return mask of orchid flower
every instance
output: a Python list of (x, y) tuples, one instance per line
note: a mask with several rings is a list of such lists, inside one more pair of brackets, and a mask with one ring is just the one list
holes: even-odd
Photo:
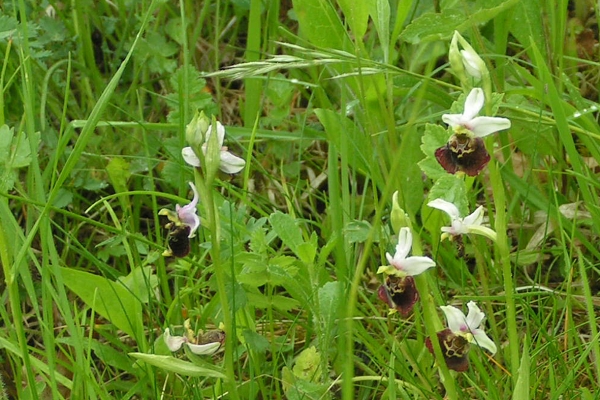
[(435, 266), (435, 262), (428, 257), (418, 256), (408, 256), (412, 246), (412, 236), (410, 228), (404, 227), (400, 229), (398, 243), (396, 247), (396, 251), (393, 257), (387, 252), (386, 257), (390, 265), (386, 266), (382, 266), (378, 269), (378, 273), (383, 273), (387, 275), (385, 282), (378, 288), (378, 297), (383, 301), (387, 303), (391, 310), (399, 312), (403, 317), (407, 317), (411, 312), (415, 304), (419, 298), (419, 294), (413, 276), (420, 274), (431, 267)]
[(451, 174), (462, 172), (470, 176), (477, 176), (490, 160), (490, 156), (486, 149), (482, 138), (497, 131), (510, 128), (511, 124), (509, 119), (497, 117), (477, 116), (484, 104), (485, 98), (483, 90), (479, 88), (473, 88), (467, 97), (462, 114), (443, 114), (441, 119), (455, 131), (446, 144), (435, 151), (435, 157), (443, 168)]
[(199, 195), (195, 186), (192, 182), (188, 182), (194, 194), (191, 202), (184, 206), (176, 205), (176, 212), (166, 209), (162, 209), (159, 211), (159, 215), (164, 215), (177, 227), (189, 227), (188, 237), (190, 238), (194, 237), (196, 231), (200, 225), (200, 219), (197, 213), (197, 206), (199, 199)]
[[(225, 127), (218, 121), (216, 122), (217, 132), (217, 139), (220, 150), (220, 160), (219, 169), (224, 172), (230, 174), (234, 174), (239, 172), (245, 167), (245, 160), (234, 155), (229, 152), (227, 147), (223, 145), (225, 134)], [(195, 167), (200, 167), (201, 163), (199, 158), (194, 151), (192, 147), (186, 147), (182, 149), (182, 155), (186, 163)], [(210, 125), (205, 135), (204, 143), (201, 147), (203, 154), (206, 155), (209, 140), (212, 134), (213, 125)]]
[[(484, 319), (485, 315), (473, 301), (467, 304), (469, 311), (467, 316), (458, 308), (451, 306), (444, 306), (440, 307), (446, 316), (448, 328), (437, 333), (438, 338), (448, 367), (459, 372), (465, 372), (468, 368), (468, 353), (470, 349), (470, 344), (474, 344), (489, 351), (492, 355), (497, 352), (497, 348), (494, 342), (489, 338), (481, 327)], [(433, 348), (430, 338), (427, 338), (426, 345), (433, 354)]]
[(428, 203), (427, 206), (443, 211), (451, 217), (451, 226), (441, 228), (442, 233), (442, 240), (448, 237), (452, 237), (472, 233), (482, 235), (494, 241), (496, 240), (496, 232), (489, 228), (482, 225), (484, 216), (484, 210), (483, 206), (479, 206), (473, 213), (461, 219), (458, 208), (452, 203), (439, 198)]
[(169, 328), (166, 328), (163, 334), (164, 341), (170, 351), (174, 352), (180, 350), (183, 345), (186, 345), (192, 353), (199, 355), (211, 355), (220, 350), (225, 340), (225, 333), (221, 330), (208, 331), (205, 333), (201, 332), (197, 334), (191, 329), (189, 320), (184, 321), (184, 327), (186, 331), (186, 336), (172, 336)]
[(409, 227), (402, 227), (398, 235), (398, 243), (396, 247), (396, 251), (393, 257), (388, 253), (386, 253), (386, 257), (390, 265), (386, 266), (382, 266), (378, 269), (378, 273), (384, 273), (388, 275), (393, 275), (402, 278), (408, 276), (414, 276), (420, 274), (431, 267), (435, 266), (435, 262), (428, 257), (420, 256), (413, 256), (407, 257), (412, 247), (412, 234)]

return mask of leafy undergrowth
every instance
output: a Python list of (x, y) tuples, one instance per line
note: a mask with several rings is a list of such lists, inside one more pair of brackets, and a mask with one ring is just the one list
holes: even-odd
[(593, 399), (600, 391), (600, 347), (596, 316), (600, 302), (599, 199), (598, 47), (597, 4), (590, 1), (510, 0), (447, 2), (317, 0), (180, 2), (4, 1), (0, 18), (0, 48), (4, 54), (0, 78), (0, 255), (3, 270), (0, 341), (2, 398), (42, 398), (417, 399)]

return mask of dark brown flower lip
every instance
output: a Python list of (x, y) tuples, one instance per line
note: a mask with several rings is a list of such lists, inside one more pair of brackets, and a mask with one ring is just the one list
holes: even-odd
[(435, 152), (435, 157), (442, 167), (449, 173), (454, 174), (458, 172), (463, 172), (469, 176), (477, 176), (487, 165), (491, 158), (485, 147), (484, 140), (478, 137), (471, 137), (466, 134), (454, 134), (449, 140), (447, 144), (439, 148)]
[(388, 276), (384, 284), (379, 287), (378, 292), (378, 296), (383, 302), (387, 303), (390, 309), (396, 310), (404, 319), (412, 313), (414, 306), (419, 299), (419, 294), (416, 288), (415, 282), (412, 276), (401, 277), (392, 276)]
[[(458, 372), (464, 372), (468, 370), (469, 364), (468, 354), (470, 349), (470, 344), (467, 339), (460, 335), (453, 333), (450, 329), (446, 329), (437, 333), (437, 336), (446, 364), (448, 368)], [(426, 340), (426, 346), (433, 355), (433, 345), (429, 336)]]

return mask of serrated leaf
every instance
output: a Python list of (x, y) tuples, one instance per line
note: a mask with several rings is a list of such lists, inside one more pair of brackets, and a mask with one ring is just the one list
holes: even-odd
[(434, 184), (429, 193), (428, 198), (431, 201), (440, 198), (454, 204), (463, 216), (468, 214), (468, 204), (466, 186), (463, 177), (456, 175), (446, 174), (446, 175), (438, 179)]
[(420, 148), (426, 157), (417, 164), (428, 177), (434, 181), (448, 174), (439, 163), (435, 157), (435, 152), (437, 149), (446, 145), (452, 133), (446, 129), (439, 125), (431, 124), (427, 124)]
[(509, 0), (505, 1), (497, 0), (492, 1), (480, 2), (472, 9), (465, 8), (459, 9), (445, 9), (440, 13), (428, 12), (415, 19), (402, 33), (399, 37), (408, 42), (414, 44), (425, 42), (440, 40), (448, 40), (455, 30), (462, 31), (473, 26), (484, 23), (492, 19), (500, 13), (518, 4), (520, 0)]
[(342, 287), (340, 282), (327, 282), (318, 290), (320, 317), (326, 327), (331, 327), (335, 325), (335, 321), (338, 317), (338, 313), (341, 302), (341, 291)]
[(190, 362), (176, 358), (172, 356), (149, 354), (133, 352), (128, 354), (139, 360), (167, 371), (176, 373), (180, 375), (194, 377), (210, 377), (222, 379), (227, 378), (223, 373), (219, 371), (198, 366)]
[(290, 215), (279, 212), (276, 212), (270, 215), (269, 220), (274, 230), (285, 245), (291, 249), (294, 254), (298, 255), (299, 248), (304, 242), (300, 228), (296, 225), (296, 221)]
[(91, 308), (98, 314), (110, 321), (116, 327), (132, 337), (136, 339), (136, 333), (141, 333), (143, 332), (141, 303), (133, 294), (120, 283), (113, 282), (104, 277), (65, 267), (61, 267), (60, 270), (64, 284), (73, 292), (82, 299), (87, 306)]
[(250, 348), (252, 350), (264, 354), (270, 347), (270, 343), (265, 337), (255, 332), (247, 329), (242, 332), (242, 334), (246, 343)]

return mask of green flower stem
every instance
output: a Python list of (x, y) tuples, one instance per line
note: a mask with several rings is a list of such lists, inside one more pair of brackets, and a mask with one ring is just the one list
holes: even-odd
[(228, 388), (228, 392), (231, 399), (240, 399), (237, 390), (234, 360), (234, 349), (236, 346), (236, 336), (233, 315), (230, 307), (226, 289), (226, 277), (225, 272), (221, 264), (221, 259), (219, 225), (219, 217), (214, 199), (212, 187), (207, 185), (205, 181), (197, 171), (195, 174), (195, 184), (198, 189), (201, 202), (205, 209), (206, 215), (207, 227), (210, 233), (211, 249), (211, 256), (213, 264), (214, 273), (216, 277), (218, 294), (223, 314), (223, 319), (226, 334), (225, 339), (225, 353), (224, 357), (226, 381), (224, 386)]
[[(510, 261), (510, 254), (508, 245), (506, 211), (506, 201), (505, 194), (498, 166), (494, 159), (489, 163), (490, 179), (493, 191), (495, 210), (495, 229), (497, 236), (496, 244), (497, 256), (497, 262), (501, 263), (503, 278), (503, 282), (506, 301), (506, 316), (510, 356), (509, 354), (510, 370), (514, 382), (520, 374), (518, 374), (519, 362), (519, 343), (516, 318), (516, 312), (514, 286), (512, 268)], [(488, 142), (488, 149), (493, 155), (493, 137)]]
[[(437, 336), (437, 332), (443, 330), (443, 324), (439, 317), (433, 296), (429, 288), (429, 282), (431, 275), (426, 272), (415, 277), (415, 282), (420, 295), (426, 332), (433, 345), (434, 355), (446, 393), (445, 399), (451, 400), (458, 399), (454, 378), (447, 366)], [(418, 235), (413, 232), (413, 239), (412, 254), (417, 256), (423, 254), (422, 247)]]

